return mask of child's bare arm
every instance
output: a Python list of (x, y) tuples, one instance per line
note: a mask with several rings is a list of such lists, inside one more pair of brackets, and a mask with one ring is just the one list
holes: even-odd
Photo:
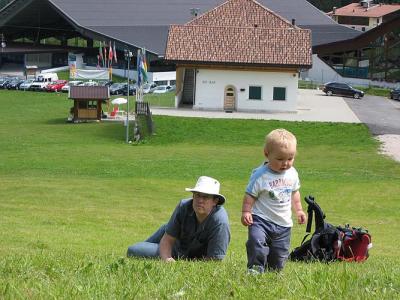
[(292, 193), (292, 207), (295, 212), (297, 219), (297, 220), (299, 224), (303, 224), (306, 223), (307, 219), (307, 217), (302, 208), (300, 192), (298, 191), (296, 191)]
[(249, 226), (253, 224), (253, 220), (251, 210), (252, 212), (252, 208), (255, 202), (255, 200), (253, 197), (246, 193), (244, 196), (243, 200), (242, 209), (242, 214), (241, 221), (244, 226)]

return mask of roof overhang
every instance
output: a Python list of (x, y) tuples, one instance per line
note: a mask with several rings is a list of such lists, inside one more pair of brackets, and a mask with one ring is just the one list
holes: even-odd
[(384, 23), (379, 26), (372, 29), (354, 38), (336, 42), (322, 45), (314, 46), (313, 49), (313, 53), (316, 53), (320, 55), (327, 54), (334, 52), (341, 52), (357, 50), (367, 46), (378, 38), (386, 33), (391, 31), (396, 28), (400, 28), (400, 17), (392, 20)]
[(47, 53), (51, 52), (52, 53), (56, 53), (77, 52), (82, 52), (86, 49), (75, 47), (66, 47), (54, 45), (35, 45), (35, 47), (32, 47), (32, 44), (28, 43), (19, 43), (7, 42), (6, 47), (1, 49), (1, 53), (26, 54), (30, 54)]
[[(35, 42), (35, 48), (38, 44), (39, 40), (50, 37), (54, 37), (67, 39), (75, 37), (80, 37), (108, 42), (110, 41), (115, 42), (117, 48), (135, 51), (142, 47), (126, 40), (116, 38), (118, 32), (111, 31), (107, 33), (83, 26), (73, 19), (73, 17), (67, 14), (62, 10), (51, 0), (15, 0), (0, 10), (0, 31), (6, 32), (6, 38), (13, 40), (21, 38), (27, 38)], [(154, 57), (159, 57), (158, 53), (147, 49), (147, 53)]]
[(292, 65), (270, 64), (255, 64), (235, 63), (229, 62), (231, 63), (221, 62), (205, 62), (201, 61), (201, 62), (188, 61), (168, 60), (168, 62), (174, 63), (178, 67), (194, 68), (217, 69), (235, 69), (239, 70), (239, 69), (243, 70), (274, 71), (282, 71), (286, 70), (291, 73), (293, 70), (304, 69), (310, 69), (313, 65)]

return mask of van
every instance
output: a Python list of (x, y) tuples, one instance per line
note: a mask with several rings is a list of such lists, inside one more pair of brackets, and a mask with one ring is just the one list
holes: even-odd
[(50, 82), (58, 80), (58, 76), (57, 73), (42, 73), (38, 75), (34, 83), (30, 86), (30, 90), (44, 90), (44, 89)]

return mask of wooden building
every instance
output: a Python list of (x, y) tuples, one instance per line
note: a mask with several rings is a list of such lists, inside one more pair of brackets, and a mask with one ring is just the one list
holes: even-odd
[(75, 102), (71, 112), (73, 116), (72, 122), (75, 122), (93, 120), (101, 120), (102, 114), (102, 103), (107, 101), (110, 97), (109, 92), (109, 88), (106, 86), (71, 86), (69, 93), (69, 99), (71, 99)]

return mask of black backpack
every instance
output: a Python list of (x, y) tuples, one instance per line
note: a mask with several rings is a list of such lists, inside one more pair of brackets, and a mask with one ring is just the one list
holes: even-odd
[[(372, 248), (371, 237), (366, 229), (351, 227), (347, 224), (345, 227), (337, 226), (325, 222), (325, 215), (320, 207), (315, 201), (314, 197), (309, 196), (304, 198), (308, 206), (308, 219), (306, 231), (307, 232), (300, 246), (295, 248), (290, 254), (289, 259), (293, 261), (312, 261), (317, 260), (327, 262), (336, 260), (351, 261), (365, 261), (368, 257), (368, 249)], [(313, 218), (315, 218), (315, 230), (310, 239), (305, 241), (310, 234)]]

